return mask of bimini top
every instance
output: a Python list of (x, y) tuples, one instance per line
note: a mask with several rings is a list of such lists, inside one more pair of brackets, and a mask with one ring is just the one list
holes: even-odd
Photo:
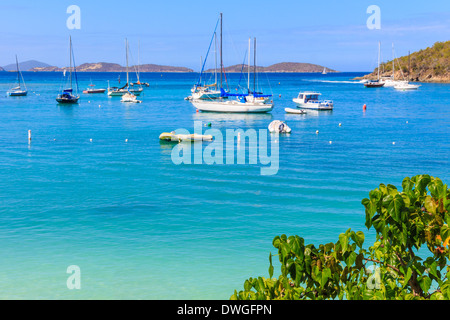
[(306, 92), (300, 92), (299, 95), (321, 95), (321, 93), (317, 92), (308, 91)]

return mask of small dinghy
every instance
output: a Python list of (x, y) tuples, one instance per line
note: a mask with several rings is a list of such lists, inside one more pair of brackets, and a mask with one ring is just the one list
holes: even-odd
[(212, 141), (214, 136), (210, 135), (190, 134), (177, 134), (174, 132), (165, 132), (160, 135), (160, 140), (176, 142), (187, 141), (192, 141), (190, 142), (199, 141)]
[(306, 114), (306, 111), (301, 109), (295, 109), (289, 108), (285, 108), (286, 113), (295, 114)]
[(271, 122), (268, 127), (270, 133), (289, 133), (291, 132), (291, 128), (285, 123), (283, 121), (277, 120), (275, 120)]

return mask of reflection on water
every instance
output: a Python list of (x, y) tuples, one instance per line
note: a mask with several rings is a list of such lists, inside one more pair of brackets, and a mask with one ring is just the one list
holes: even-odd
[(258, 121), (265, 120), (271, 120), (274, 116), (270, 113), (226, 113), (204, 112), (197, 112), (192, 115), (192, 119), (196, 121), (201, 121), (205, 122), (214, 121), (221, 121), (225, 122), (230, 121), (241, 121), (247, 124), (251, 124)]

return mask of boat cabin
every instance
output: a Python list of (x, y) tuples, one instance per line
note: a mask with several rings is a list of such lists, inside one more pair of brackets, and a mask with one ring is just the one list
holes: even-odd
[(319, 101), (319, 97), (321, 94), (322, 93), (312, 92), (303, 92), (298, 94), (298, 99), (303, 101), (304, 103), (311, 102), (317, 102)]

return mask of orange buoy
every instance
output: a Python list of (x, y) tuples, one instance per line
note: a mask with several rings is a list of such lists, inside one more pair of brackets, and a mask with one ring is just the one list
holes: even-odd
[(363, 110), (365, 111), (367, 107), (365, 103), (363, 106)]
[(196, 112), (198, 113), (199, 111), (197, 108)]

